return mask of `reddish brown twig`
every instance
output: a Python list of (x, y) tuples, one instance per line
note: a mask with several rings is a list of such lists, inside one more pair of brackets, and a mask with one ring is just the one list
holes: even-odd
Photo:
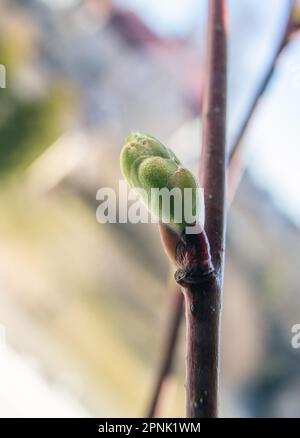
[(225, 193), (226, 153), (225, 149), (226, 127), (227, 66), (227, 21), (226, 0), (208, 0), (208, 23), (206, 53), (206, 66), (204, 82), (204, 97), (202, 118), (203, 126), (203, 134), (200, 175), (201, 185), (204, 189), (205, 206), (206, 210), (205, 227), (210, 247), (213, 269), (212, 273), (207, 275), (204, 271), (200, 272), (184, 281), (178, 281), (183, 288), (186, 312), (187, 344), (186, 403), (186, 417), (217, 417), (218, 407), (219, 345), (219, 323), (221, 307), (223, 276), (223, 266), (225, 242)]
[(181, 287), (184, 294), (186, 313), (187, 352), (186, 373), (186, 416), (192, 418), (217, 417), (218, 401), (219, 348), (219, 326), (223, 277), (223, 266), (225, 223), (225, 185), (226, 157), (225, 148), (227, 83), (226, 76), (227, 69), (226, 50), (226, 0), (209, 0), (207, 54), (204, 103), (203, 110), (203, 141), (201, 179), (205, 199), (206, 211), (206, 231), (202, 230), (197, 234), (182, 234), (179, 239), (168, 227), (161, 226), (161, 235), (166, 251), (178, 266), (175, 276), (176, 281)]

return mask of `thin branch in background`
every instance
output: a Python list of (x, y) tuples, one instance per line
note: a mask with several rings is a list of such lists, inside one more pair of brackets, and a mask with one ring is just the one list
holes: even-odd
[[(170, 323), (167, 328), (167, 332), (165, 338), (164, 348), (162, 350), (162, 357), (159, 366), (156, 380), (152, 392), (148, 411), (147, 418), (155, 418), (160, 417), (163, 412), (161, 408), (162, 404), (161, 400), (164, 400), (166, 397), (165, 393), (168, 389), (164, 382), (169, 380), (173, 370), (173, 364), (175, 359), (178, 342), (180, 327), (183, 316), (184, 298), (179, 286), (177, 284), (168, 292), (171, 294), (170, 301), (169, 319)], [(174, 320), (175, 324), (172, 324)]]
[[(233, 144), (229, 158), (227, 204), (230, 207), (242, 176), (244, 168), (240, 155), (240, 150), (248, 127), (258, 105), (260, 99), (266, 90), (273, 76), (278, 59), (292, 38), (298, 36), (299, 32), (299, 23), (293, 23), (293, 11), (295, 7), (295, 1), (290, 1), (288, 5), (288, 19), (280, 41), (269, 66), (266, 71), (251, 102), (249, 108)], [(165, 347), (158, 375), (151, 400), (151, 408), (149, 411), (149, 418), (160, 415), (161, 413), (159, 400), (165, 398), (164, 392), (168, 388), (163, 382), (168, 379), (173, 368), (172, 365), (175, 356), (180, 323), (183, 315), (183, 307), (184, 299), (178, 287), (174, 292), (177, 296), (176, 300), (172, 299), (170, 307), (170, 321), (174, 321), (176, 316), (178, 322), (178, 326), (171, 324), (168, 326), (168, 330)]]
[(173, 357), (176, 351), (175, 347), (178, 339), (181, 319), (183, 314), (183, 295), (178, 288), (177, 284), (174, 284), (169, 292), (171, 295), (171, 306), (174, 311), (170, 312), (170, 316), (166, 333), (166, 338), (164, 343), (163, 356), (163, 362), (161, 362), (159, 372), (154, 386), (154, 390), (150, 404), (149, 411), (147, 417), (150, 418), (156, 418), (162, 410), (164, 397), (163, 396), (168, 390), (167, 384), (168, 382), (167, 376), (171, 374), (173, 370), (172, 367), (174, 362)]
[(243, 142), (246, 132), (253, 115), (259, 104), (261, 97), (265, 92), (272, 79), (279, 59), (282, 53), (287, 46), (296, 28), (294, 25), (293, 16), (297, 1), (293, 0), (288, 1), (287, 20), (277, 47), (275, 49), (268, 66), (255, 93), (254, 94), (250, 103), (249, 108), (240, 126), (239, 130), (231, 148), (229, 157), (228, 184), (230, 188), (228, 192), (228, 201), (230, 205), (232, 202), (243, 174), (244, 168), (242, 157), (242, 150), (241, 146)]

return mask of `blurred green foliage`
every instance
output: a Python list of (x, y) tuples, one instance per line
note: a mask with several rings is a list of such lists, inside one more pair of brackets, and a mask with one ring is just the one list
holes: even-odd
[(37, 100), (28, 101), (24, 102), (7, 92), (6, 98), (0, 103), (0, 115), (5, 105), (6, 117), (0, 121), (0, 176), (7, 175), (13, 172), (24, 169), (28, 165), (55, 140), (60, 133), (61, 129), (60, 123), (62, 114), (62, 94), (59, 89), (55, 89), (45, 96)]
[[(46, 84), (43, 90), (37, 94), (26, 90), (22, 94), (15, 85), (23, 66), (31, 63), (30, 46), (33, 42), (30, 38), (16, 38), (16, 34), (10, 35), (0, 35), (0, 63), (6, 67), (6, 88), (0, 90), (0, 178), (13, 177), (18, 172), (24, 169), (48, 147), (53, 143), (62, 132), (63, 128), (64, 115), (70, 109), (72, 97), (69, 88), (58, 79), (51, 80), (51, 84)], [(24, 46), (24, 39), (26, 40), (27, 47)]]

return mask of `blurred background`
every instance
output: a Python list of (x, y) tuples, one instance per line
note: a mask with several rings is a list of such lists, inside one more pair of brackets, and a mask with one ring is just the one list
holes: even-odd
[[(0, 62), (6, 69), (6, 88), (0, 88), (0, 341), (0, 415), (16, 417), (114, 417), (145, 416), (162, 351), (170, 304), (169, 267), (161, 246), (157, 226), (149, 224), (100, 224), (96, 222), (97, 190), (102, 187), (117, 188), (120, 180), (119, 153), (126, 135), (135, 130), (149, 132), (170, 146), (186, 166), (197, 172), (200, 153), (200, 114), (206, 10), (206, 0), (2, 0), (0, 7)], [(231, 417), (300, 416), (300, 351), (291, 347), (291, 327), (300, 321), (300, 202), (299, 144), (300, 82), (300, 38), (294, 38), (281, 56), (272, 79), (247, 132), (244, 157), (248, 166), (229, 214), (222, 336), (221, 415)], [(287, 16), (288, 0), (229, 0), (229, 62), (228, 147), (232, 143), (253, 95), (280, 38)], [(184, 415), (184, 330), (181, 331), (174, 372), (163, 414), (167, 417)]]

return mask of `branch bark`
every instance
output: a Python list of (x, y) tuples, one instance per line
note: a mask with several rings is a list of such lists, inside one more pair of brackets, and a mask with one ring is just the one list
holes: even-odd
[(223, 267), (225, 231), (225, 199), (226, 157), (225, 144), (226, 124), (227, 62), (226, 0), (209, 0), (206, 74), (203, 113), (203, 129), (201, 181), (204, 192), (206, 211), (206, 230), (199, 229), (197, 234), (188, 234), (184, 232), (180, 237), (174, 235), (168, 226), (161, 225), (160, 230), (165, 249), (178, 268), (175, 274), (175, 279), (182, 289), (184, 295), (186, 312), (187, 354), (186, 369), (186, 417), (193, 418), (216, 417), (218, 406), (219, 346), (219, 327), (223, 278)]
[[(202, 118), (203, 122), (203, 134), (200, 175), (201, 186), (204, 190), (205, 206), (206, 210), (205, 219), (206, 223), (205, 228), (209, 243), (212, 261), (213, 269), (209, 274), (203, 270), (195, 273), (187, 279), (177, 279), (184, 292), (186, 315), (187, 345), (186, 398), (186, 416), (192, 418), (216, 417), (218, 410), (219, 350), (220, 317), (222, 294), (225, 239), (225, 225), (226, 153), (225, 149), (226, 125), (227, 67), (227, 5), (226, 0), (208, 0), (208, 21), (206, 55), (206, 66), (204, 84), (204, 101)], [(187, 246), (187, 256), (189, 256), (189, 246)], [(190, 235), (188, 239), (194, 238)]]

